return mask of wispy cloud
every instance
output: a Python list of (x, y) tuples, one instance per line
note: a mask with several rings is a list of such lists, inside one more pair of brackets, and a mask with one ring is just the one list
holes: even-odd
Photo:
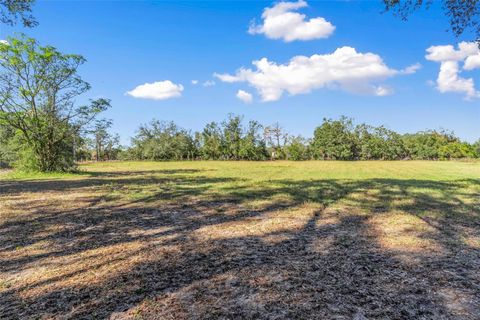
[(214, 86), (216, 85), (215, 81), (211, 80), (208, 80), (202, 83), (204, 84), (201, 84), (205, 87), (209, 87)]

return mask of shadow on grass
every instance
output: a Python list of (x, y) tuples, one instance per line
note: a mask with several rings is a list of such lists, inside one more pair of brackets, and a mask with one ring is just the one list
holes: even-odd
[(115, 183), (125, 185), (137, 185), (143, 183), (149, 183), (150, 184), (171, 181), (176, 177), (179, 181), (185, 178), (185, 175), (189, 175), (212, 170), (194, 169), (166, 169), (164, 170), (119, 171), (110, 172), (98, 171), (81, 171), (77, 172), (78, 176), (73, 179), (56, 179), (52, 180), (48, 179), (42, 180), (0, 180), (0, 195), (5, 194), (14, 194), (24, 192), (30, 192), (67, 191), (78, 188), (95, 187), (102, 186), (111, 183)]
[(156, 169), (150, 170), (143, 170), (119, 171), (78, 171), (79, 174), (86, 175), (93, 177), (109, 177), (132, 176), (147, 175), (160, 174), (172, 175), (183, 174), (193, 174), (197, 173), (204, 172), (214, 171), (214, 169), (160, 169), (162, 170)]
[[(467, 237), (480, 237), (480, 179), (445, 182), (425, 180), (372, 179), (368, 180), (275, 180), (254, 185), (234, 179), (199, 176), (199, 171), (142, 172), (101, 174), (84, 180), (2, 182), (0, 196), (7, 200), (21, 192), (52, 192), (58, 194), (92, 189), (134, 193), (137, 198), (126, 201), (103, 195), (89, 199), (84, 206), (61, 209), (27, 202), (25, 210), (31, 213), (8, 219), (0, 224), (0, 269), (3, 275), (9, 275), (8, 283), (0, 287), (0, 318), (25, 318), (50, 317), (73, 318), (143, 317), (160, 319), (205, 318), (239, 318), (262, 319), (309, 318), (453, 319), (475, 319), (480, 313), (480, 248), (465, 241)], [(430, 227), (417, 235), (439, 247), (437, 251), (403, 251), (399, 253), (385, 247), (377, 230), (372, 227), (371, 220), (399, 211), (425, 222)], [(21, 255), (15, 255), (16, 250), (48, 242), (46, 249)], [(300, 219), (294, 211), (313, 203), (314, 212)], [(15, 277), (25, 277), (39, 269), (39, 276), (27, 281), (15, 281)], [(264, 205), (254, 210), (245, 206), (252, 201), (265, 201)], [(278, 214), (280, 227), (270, 228), (266, 222), (273, 221)], [(337, 212), (327, 214), (327, 209), (340, 204)]]

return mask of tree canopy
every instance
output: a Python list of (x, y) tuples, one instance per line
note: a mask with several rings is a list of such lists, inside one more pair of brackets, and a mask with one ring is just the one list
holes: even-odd
[[(450, 26), (452, 31), (457, 37), (461, 35), (466, 31), (469, 30), (475, 34), (476, 40), (480, 44), (480, 1), (476, 0), (442, 0), (441, 3), (446, 16), (449, 18)], [(410, 15), (415, 11), (423, 7), (429, 7), (433, 2), (433, 0), (407, 0), (403, 1), (399, 0), (383, 0), (386, 10), (392, 12), (404, 20), (407, 20)]]
[(79, 66), (86, 62), (82, 56), (73, 54), (64, 54), (51, 46), (41, 46), (36, 40), (23, 36), (19, 38), (9, 38), (7, 43), (0, 43), (0, 121), (14, 129), (23, 143), (23, 150), (31, 154), (31, 162), (27, 165), (41, 171), (63, 171), (73, 167), (72, 143), (71, 139), (80, 129), (90, 123), (98, 114), (109, 107), (109, 101), (105, 99), (91, 100), (88, 104), (76, 105), (75, 99), (89, 90), (91, 85), (81, 79), (77, 72)]
[(0, 22), (4, 24), (10, 25), (14, 25), (19, 22), (25, 27), (35, 27), (38, 23), (35, 19), (31, 14), (32, 10), (32, 7), (36, 0), (0, 0)]

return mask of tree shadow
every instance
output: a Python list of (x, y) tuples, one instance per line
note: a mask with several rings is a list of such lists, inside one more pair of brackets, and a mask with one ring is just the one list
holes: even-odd
[(111, 183), (115, 183), (123, 185), (136, 185), (140, 183), (160, 183), (173, 180), (172, 175), (176, 177), (179, 181), (185, 179), (190, 175), (214, 170), (210, 169), (173, 169), (155, 170), (151, 170), (127, 171), (115, 171), (111, 172), (105, 171), (80, 171), (78, 178), (74, 179), (60, 180), (59, 179), (51, 180), (47, 179), (43, 180), (0, 180), (0, 195), (5, 194), (13, 194), (25, 192), (38, 192), (61, 191), (66, 191), (78, 188), (93, 187), (105, 185)]
[[(31, 181), (4, 185), (0, 194), (7, 198), (22, 192), (50, 192), (57, 194), (113, 185), (136, 190), (137, 185), (149, 187), (150, 192), (127, 201), (110, 198), (100, 202), (94, 196), (78, 207), (66, 209), (29, 205), (24, 209), (33, 213), (0, 223), (0, 269), (8, 284), (0, 285), (0, 318), (60, 317), (65, 318), (126, 318), (138, 316), (161, 319), (206, 318), (239, 318), (262, 319), (298, 318), (459, 319), (475, 319), (480, 312), (480, 248), (465, 239), (480, 239), (480, 179), (450, 181), (378, 179), (358, 180), (277, 180), (266, 183), (247, 183), (238, 179), (192, 176), (184, 172), (169, 172), (166, 177), (131, 177), (107, 175), (81, 180), (59, 181)], [(403, 228), (397, 237), (408, 235), (420, 243), (430, 243), (436, 250), (419, 250), (415, 244), (405, 248), (389, 246), (393, 236), (378, 227), (379, 222), (400, 228), (403, 222), (390, 217), (400, 214), (423, 227), (412, 231)], [(15, 252), (48, 242), (48, 248), (22, 254)], [(257, 200), (263, 204), (253, 209), (247, 205)], [(19, 277), (30, 277), (28, 281), (15, 281)], [(38, 271), (40, 277), (29, 276)]]
[(209, 172), (216, 171), (213, 169), (153, 169), (151, 170), (140, 170), (118, 171), (78, 171), (78, 173), (82, 175), (86, 175), (92, 177), (111, 177), (128, 176), (126, 177), (135, 176), (161, 174), (169, 175), (184, 174), (191, 174)]

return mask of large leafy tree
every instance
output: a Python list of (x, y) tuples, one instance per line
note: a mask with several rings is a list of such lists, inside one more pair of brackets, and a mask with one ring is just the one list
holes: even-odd
[(35, 169), (42, 171), (64, 171), (72, 168), (74, 160), (72, 148), (73, 143), (72, 139), (82, 128), (93, 120), (98, 114), (109, 107), (109, 101), (105, 99), (91, 100), (89, 104), (79, 106), (75, 104), (75, 99), (89, 90), (90, 85), (81, 79), (77, 72), (79, 66), (86, 62), (82, 56), (73, 54), (64, 54), (51, 46), (42, 46), (34, 39), (22, 36), (18, 38), (9, 38), (7, 43), (0, 43), (0, 120), (17, 131), (33, 156), (31, 166)]
[(333, 160), (353, 160), (356, 155), (357, 142), (355, 134), (353, 132), (353, 120), (342, 116), (339, 120), (324, 119), (323, 124), (315, 129), (314, 133), (314, 137), (311, 145), (313, 154), (316, 159)]
[(355, 132), (358, 143), (357, 151), (358, 153), (358, 158), (365, 160), (377, 159), (386, 160), (392, 160), (404, 158), (406, 154), (404, 144), (401, 136), (397, 133), (384, 127), (385, 126), (376, 127), (364, 124), (356, 125)]
[(26, 27), (33, 27), (38, 24), (34, 17), (31, 15), (32, 7), (35, 1), (36, 0), (0, 0), (0, 22), (4, 24), (10, 25), (14, 25), (19, 22)]

